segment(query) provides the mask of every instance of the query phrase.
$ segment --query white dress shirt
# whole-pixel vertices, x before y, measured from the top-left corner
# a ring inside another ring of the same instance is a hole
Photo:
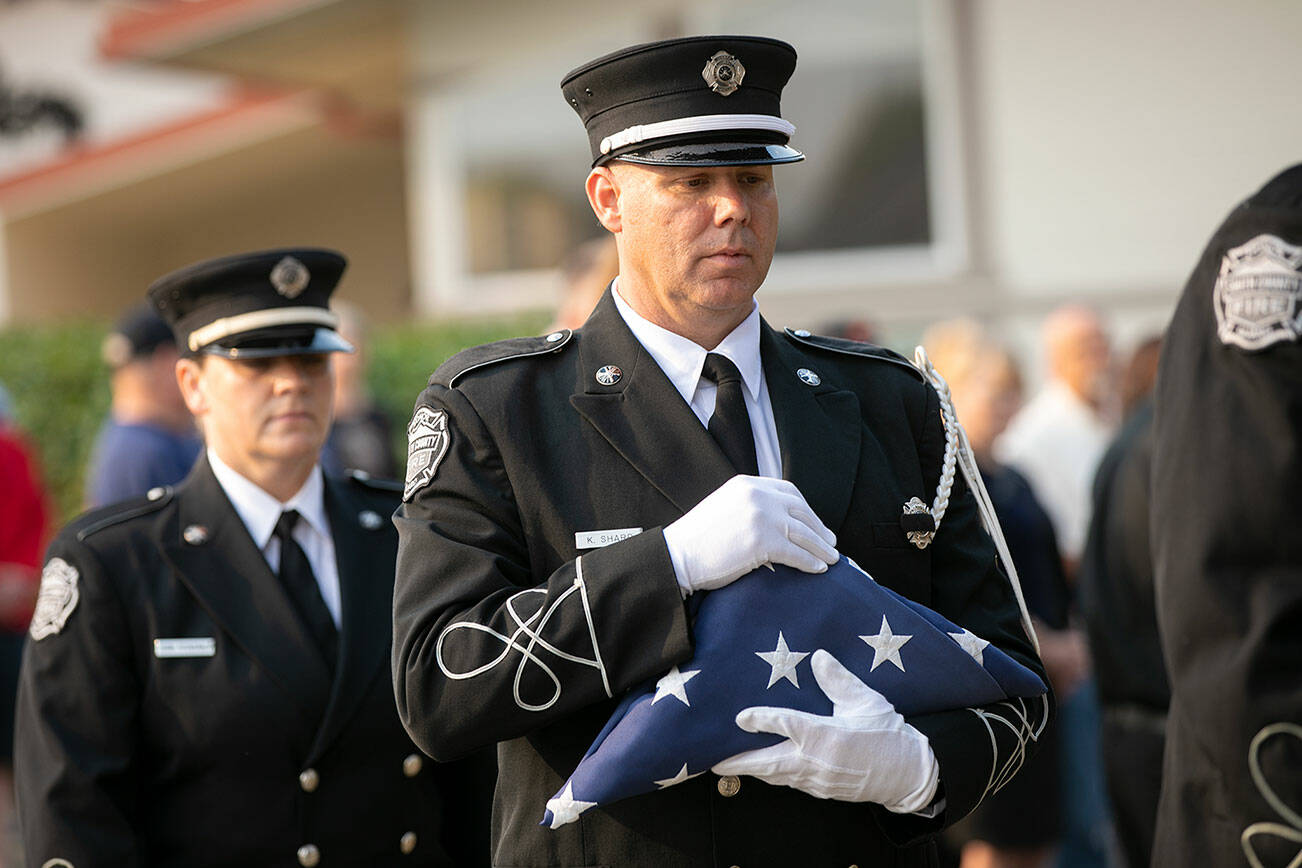
[[[682,336],[658,326],[639,315],[619,294],[617,278],[612,295],[619,312],[639,343],[645,348],[691,408],[703,426],[707,426],[714,409],[718,385],[701,376],[707,352],[715,352],[727,357],[738,369],[744,381],[744,396],[754,438],[759,475],[773,478],[782,478],[781,456],[774,415],[764,376],[760,352],[760,316],[753,300],[751,314],[711,351]]]
[[[305,484],[288,502],[283,503],[224,463],[210,447],[206,454],[215,476],[273,572],[278,574],[280,559],[280,540],[273,534],[281,514],[287,510],[294,509],[301,515],[291,534],[306,554],[326,606],[337,628],[342,624],[341,595],[335,549],[324,504],[324,482],[320,465],[314,466]]]

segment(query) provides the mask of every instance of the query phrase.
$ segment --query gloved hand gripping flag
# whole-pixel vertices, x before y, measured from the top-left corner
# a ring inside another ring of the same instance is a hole
[[[654,682],[628,692],[560,792],[548,802],[542,823],[555,828],[575,820],[586,809],[678,784],[735,755],[781,742],[782,735],[746,732],[735,724],[738,712],[754,706],[781,706],[823,715],[832,714],[832,702],[820,690],[809,668],[811,653],[822,648],[906,716],[988,704],[1015,697],[1038,697],[1047,691],[1039,677],[994,646],[921,605],[881,586],[844,556],[823,575],[809,575],[784,566],[756,570],[724,588],[703,595],[694,624],[695,656]]]

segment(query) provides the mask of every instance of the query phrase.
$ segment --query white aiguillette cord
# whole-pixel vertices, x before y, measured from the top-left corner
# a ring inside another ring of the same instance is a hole
[[[942,420],[946,433],[946,448],[936,500],[937,508],[933,508],[937,534],[941,518],[948,504],[955,460],[976,500],[983,526],[994,542],[1019,606],[1024,629],[1038,655],[1040,646],[1026,606],[1017,571],[1009,551],[992,503],[985,487],[965,431],[959,423],[953,406],[948,385],[931,362],[922,346],[915,348],[914,364],[935,389],[939,397]]]

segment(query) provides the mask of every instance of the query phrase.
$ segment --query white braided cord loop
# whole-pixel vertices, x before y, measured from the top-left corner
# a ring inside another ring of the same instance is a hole
[[[1040,650],[1038,640],[1026,606],[1018,575],[992,504],[976,463],[970,444],[954,410],[948,384],[935,368],[923,347],[918,345],[915,350],[914,364],[936,391],[939,399],[942,421],[946,434],[946,448],[933,512],[937,532],[944,511],[947,507],[954,478],[955,463],[960,468],[976,501],[983,526],[993,540],[1018,604],[1025,631],[1037,654]]]

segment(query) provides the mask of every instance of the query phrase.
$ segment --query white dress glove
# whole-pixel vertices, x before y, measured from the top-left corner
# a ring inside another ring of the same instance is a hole
[[[727,481],[663,531],[679,586],[685,593],[722,587],[760,566],[777,562],[810,573],[822,573],[839,559],[835,536],[814,513],[796,487],[787,480],[739,475]]]
[[[938,784],[938,766],[926,736],[906,722],[885,697],[855,676],[828,652],[820,649],[814,653],[810,662],[817,684],[834,703],[831,717],[777,707],[753,707],[742,710],[735,721],[745,731],[773,733],[786,736],[787,740],[766,748],[741,753],[714,766],[712,771],[720,775],[750,775],[771,784],[793,787],[815,797],[854,802],[876,802],[895,813],[911,813],[923,809],[933,800]]]

